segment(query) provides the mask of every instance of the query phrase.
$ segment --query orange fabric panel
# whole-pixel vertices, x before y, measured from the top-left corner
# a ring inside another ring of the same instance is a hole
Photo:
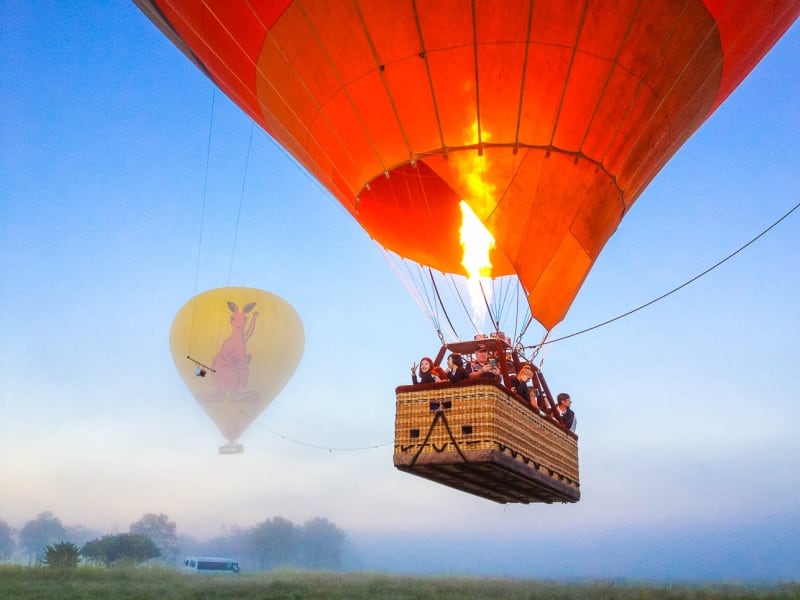
[[[541,200],[537,203],[537,198],[543,198],[539,195],[542,170],[548,158],[544,151],[522,148],[516,156],[517,166],[492,218],[493,231],[502,232],[503,246],[511,261],[517,264],[529,263],[533,271],[543,266],[545,262],[542,258],[541,249],[553,241],[545,240],[552,232],[547,221],[548,216],[541,211]],[[492,154],[500,152],[500,149],[493,149]]]
[[[480,47],[478,56],[481,132],[481,141],[487,143],[513,143],[517,136],[517,121],[523,68],[524,48],[522,44],[493,44]]]
[[[533,3],[520,2],[516,0],[476,0],[475,5],[476,22],[475,27],[478,44],[495,44],[498,40],[502,40],[506,43],[524,43],[526,39],[528,24]]]
[[[290,70],[281,48],[271,38],[266,40],[263,49],[258,58],[255,87],[264,121],[278,121],[295,142],[303,146],[308,141],[308,127],[318,115],[319,110],[315,100]],[[267,79],[264,75],[277,65],[286,66],[279,73]]]
[[[419,0],[416,5],[420,27],[425,43],[427,53],[433,53],[453,48],[466,47],[472,48],[474,42],[472,8],[472,0]]]
[[[575,2],[571,0],[560,0],[552,2],[533,2],[533,9],[531,41],[544,47],[557,47],[562,46],[570,49],[574,48],[580,29],[587,2]]]
[[[383,114],[375,120],[386,119],[397,122],[391,126],[397,128],[397,134],[402,136],[401,140],[393,140],[392,146],[403,145],[403,161],[409,160],[409,150],[406,146],[406,139],[411,149],[427,149],[441,146],[432,95],[424,60],[420,55],[422,51],[422,43],[419,36],[411,4],[403,2],[358,4],[378,62],[383,66],[383,84],[386,89],[385,99],[388,104],[382,110]],[[367,105],[374,99],[369,95],[353,94],[361,104]],[[383,160],[386,165],[395,166],[398,159],[386,155]],[[384,148],[384,140],[381,135],[375,135],[375,142]],[[378,128],[389,126],[376,121]],[[383,95],[377,100],[384,101]]]
[[[513,0],[478,0],[475,4],[475,33],[477,40],[478,93],[480,101],[481,141],[487,143],[511,143],[517,138],[518,120],[525,53],[525,43],[530,15],[531,5]]]
[[[560,240],[552,259],[529,294],[528,299],[530,304],[537,307],[537,313],[536,317],[546,328],[550,329],[564,318],[566,312],[574,297],[575,290],[580,288],[593,262],[586,254],[583,248],[570,234]],[[523,269],[522,276],[527,275]]]
[[[361,133],[360,138],[364,141],[363,132],[359,126],[351,107],[347,104],[345,99],[340,95],[337,104],[327,104],[328,112],[316,119],[309,130],[309,134],[316,143],[318,148],[331,163],[347,183],[347,187],[355,194],[368,182],[363,175],[363,165],[357,164],[357,158],[349,154],[341,135],[347,135],[351,141]],[[361,145],[361,152],[372,160],[374,165],[379,166],[374,153],[370,149],[368,145]],[[331,115],[340,119],[337,123],[331,120]],[[348,131],[348,126],[353,128]],[[350,119],[344,120],[346,116]]]
[[[523,94],[524,104],[519,125],[519,138],[525,144],[543,147],[550,145],[553,133],[572,54],[571,49],[560,45],[552,46],[532,44],[528,52],[527,74]]]
[[[383,79],[380,73],[373,72],[368,75],[358,79],[348,86],[348,94],[352,101],[354,110],[360,117],[364,127],[369,133],[370,141],[374,146],[383,168],[390,169],[407,162],[410,157],[410,152],[407,146],[397,117],[393,108]],[[376,172],[372,169],[366,169],[364,176],[369,179]]]
[[[362,19],[380,64],[388,66],[405,60],[420,53],[422,49],[414,16],[412,3],[406,2],[389,2],[379,3],[370,2],[358,4]]]
[[[381,162],[369,132],[363,125],[363,118],[355,109],[349,97],[343,93],[337,93],[324,106],[325,119],[317,119],[311,133],[316,137],[318,131],[335,134],[335,139],[328,138],[328,143],[323,145],[328,151],[335,164],[342,162],[351,163],[355,177],[347,178],[353,191],[359,190],[372,178],[386,169]]]
[[[642,84],[641,80],[631,75],[630,71],[616,64],[610,74],[607,85],[598,100],[581,146],[581,151],[604,165],[609,172],[616,172],[620,164],[612,161],[613,154],[609,154],[612,149],[618,149],[626,145],[625,140],[636,136],[639,131],[637,118],[650,102],[654,101],[650,88]]]
[[[565,92],[561,103],[553,139],[553,145],[561,149],[577,152],[579,151],[611,70],[612,63],[592,55],[580,52],[575,55],[569,72]]]
[[[319,67],[333,70],[340,84],[346,85],[369,72],[377,69],[377,64],[370,47],[367,36],[352,2],[330,2],[330,0],[304,0],[300,5],[313,30],[313,35],[309,38],[295,40],[302,45],[318,45],[325,51],[323,61],[319,63]],[[317,68],[315,64],[301,64],[302,69]]]
[[[594,169],[593,165],[583,162],[584,175],[588,180],[584,200],[571,227],[571,231],[593,261],[597,259],[606,242],[616,230],[627,211],[622,194],[614,181],[609,178],[590,176],[587,170]]]
[[[477,116],[475,71],[473,50],[471,46],[452,48],[446,51],[428,52],[427,58],[433,82],[434,93],[443,134],[445,147],[458,147],[477,143]]]
[[[325,49],[313,42],[314,30],[299,9],[293,4],[285,12],[268,34],[275,46],[271,47],[269,43],[265,43],[259,62],[261,69],[260,73],[273,82],[277,90],[287,91],[287,100],[293,107],[295,102],[308,98],[308,105],[301,104],[296,108],[309,129],[313,119],[317,118],[320,107],[340,90],[341,84],[334,71],[330,70]]]
[[[441,147],[441,139],[433,100],[424,61],[416,55],[405,60],[388,65],[385,70],[386,82],[406,138],[414,151],[419,152]],[[415,94],[409,94],[407,90],[414,90]]]

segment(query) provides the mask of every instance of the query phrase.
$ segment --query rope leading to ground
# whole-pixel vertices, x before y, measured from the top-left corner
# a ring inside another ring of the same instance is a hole
[[[331,447],[320,445],[310,443],[295,439],[280,433],[256,421],[257,425],[276,436],[284,440],[303,446],[315,449],[326,450],[330,453],[339,452],[352,452],[376,449],[394,444],[394,440],[387,442],[368,446],[356,447]]]
[[[340,452],[352,452],[376,449],[394,444],[393,440],[388,442],[366,446],[356,447],[332,447],[321,445],[311,443],[296,439],[281,433],[267,426],[258,420],[254,420],[253,424],[258,426],[275,436],[283,440],[291,442],[295,444],[315,449],[328,451],[329,453]],[[251,416],[240,407],[236,407],[240,412],[247,417]]]
[[[787,218],[796,210],[800,207],[800,203],[798,203],[777,220],[749,241],[733,252],[710,267],[692,278],[658,297],[650,301],[624,313],[603,322],[579,331],[547,341],[542,342],[539,346],[550,344],[581,335],[607,325],[631,315],[666,298],[701,278],[717,268],[735,256],[754,243]]]

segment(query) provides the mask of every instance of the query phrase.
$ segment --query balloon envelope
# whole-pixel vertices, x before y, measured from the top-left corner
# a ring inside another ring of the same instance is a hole
[[[257,289],[242,287],[227,287],[207,291],[194,297],[181,308],[174,319],[170,334],[170,346],[175,365],[188,388],[228,441],[235,441],[276,396],[290,379],[298,364],[304,349],[304,331],[299,316],[287,302],[274,294]]]
[[[493,276],[517,274],[527,294],[532,313],[548,330],[562,320],[599,253],[637,198],[672,155],[728,96],[800,14],[798,0],[589,0],[360,0],[356,2],[322,0],[246,2],[242,0],[135,0],[139,6],[226,94],[305,166],[380,244],[402,256],[447,273],[463,273],[458,202],[465,199],[495,238]]]

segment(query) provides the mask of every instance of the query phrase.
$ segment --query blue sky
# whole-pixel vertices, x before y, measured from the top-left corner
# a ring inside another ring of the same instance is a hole
[[[0,518],[17,527],[48,509],[67,524],[123,531],[146,512],[166,512],[182,533],[206,536],[280,515],[299,523],[316,516],[328,517],[351,534],[381,541],[403,533],[403,540],[372,554],[402,566],[412,554],[434,571],[527,575],[800,578],[800,450],[798,270],[800,215],[794,214],[747,250],[675,295],[618,322],[546,347],[543,368],[552,389],[570,391],[579,420],[582,499],[576,506],[501,506],[398,472],[391,466],[395,386],[406,382],[410,363],[439,349],[437,336],[373,242],[324,191],[260,131],[255,131],[245,179],[251,125],[130,2],[33,3],[5,0],[0,8],[0,363]],[[604,250],[555,338],[582,330],[649,301],[701,272],[755,236],[797,203],[800,186],[800,77],[800,28],[796,24],[715,115],[685,145],[644,193]],[[246,450],[241,456],[218,456],[221,436],[187,391],[173,366],[168,337],[173,317],[194,293],[226,285],[261,287],[293,304],[305,326],[306,353],[288,386],[242,437]],[[465,539],[506,561],[483,561],[442,551]],[[555,552],[572,557],[567,566],[548,567]],[[199,241],[202,204],[206,203],[202,245]]]

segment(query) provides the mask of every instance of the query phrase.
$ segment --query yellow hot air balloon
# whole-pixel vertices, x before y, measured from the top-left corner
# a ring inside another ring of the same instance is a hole
[[[304,350],[304,330],[299,316],[289,304],[277,295],[258,289],[242,287],[226,287],[203,292],[187,302],[176,315],[170,333],[170,346],[175,365],[188,388],[228,441],[220,449],[220,453],[239,453],[244,449],[237,441],[246,429],[266,408],[290,379],[298,364]]]

